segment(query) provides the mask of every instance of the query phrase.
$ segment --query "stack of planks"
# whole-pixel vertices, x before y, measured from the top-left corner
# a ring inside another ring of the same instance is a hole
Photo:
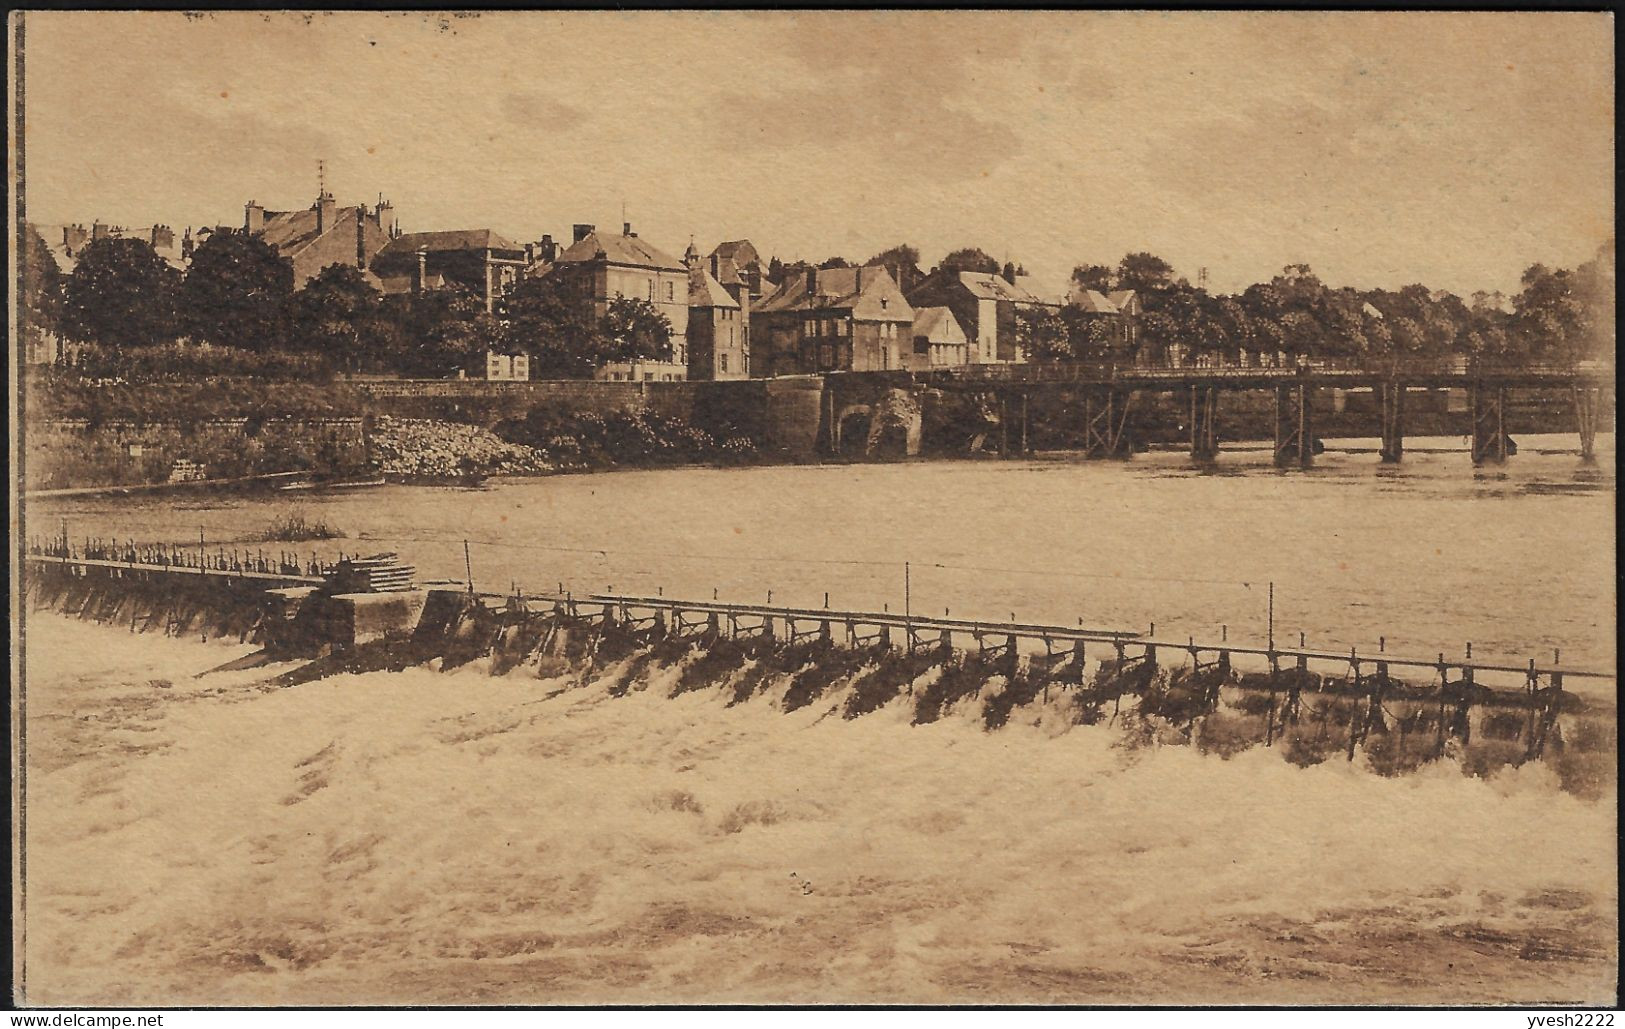
[[[395,553],[383,553],[366,557],[345,558],[329,577],[329,584],[334,593],[370,593],[411,591],[414,587],[414,566],[402,564]]]

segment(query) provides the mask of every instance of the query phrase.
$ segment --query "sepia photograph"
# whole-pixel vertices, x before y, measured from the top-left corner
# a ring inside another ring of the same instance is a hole
[[[14,9],[8,17],[12,1007],[24,1009],[789,1008],[1611,1008],[1619,993],[1614,18],[1608,11],[918,10],[91,11]]]

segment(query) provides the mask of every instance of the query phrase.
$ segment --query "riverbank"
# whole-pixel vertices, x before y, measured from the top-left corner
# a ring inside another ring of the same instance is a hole
[[[1122,746],[1116,729],[1078,725],[1062,733],[1024,718],[993,734],[958,713],[911,728],[903,699],[855,722],[830,717],[823,703],[784,713],[781,686],[736,704],[726,686],[677,691],[682,666],[653,667],[632,688],[478,667],[345,675],[284,690],[256,685],[277,668],[212,672],[249,648],[168,638],[42,616],[29,621],[27,998],[34,1003],[551,1003],[1607,1003],[1612,995],[1617,934],[1613,802],[1565,796],[1535,767],[1480,781],[1450,770],[1386,779],[1334,761],[1304,770],[1252,751],[1225,760],[1186,748]]]

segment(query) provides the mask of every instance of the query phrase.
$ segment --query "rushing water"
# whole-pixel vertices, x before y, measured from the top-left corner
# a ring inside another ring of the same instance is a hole
[[[1030,621],[1156,631],[1157,638],[1263,645],[1269,637],[1272,581],[1274,639],[1328,650],[1458,659],[1470,641],[1478,663],[1547,663],[1559,648],[1564,665],[1614,668],[1614,496],[1612,436],[1603,436],[1597,465],[1581,466],[1568,437],[1523,438],[1521,452],[1502,467],[1474,468],[1456,440],[1412,440],[1402,465],[1381,466],[1367,441],[1332,446],[1309,472],[1277,472],[1266,451],[1226,452],[1214,469],[1198,469],[1181,453],[1143,454],[1128,464],[1063,459],[619,472],[511,481],[476,490],[399,486],[280,499],[104,499],[31,503],[29,531],[130,538],[247,546],[290,506],[347,534],[345,540],[288,547],[323,552],[397,550],[426,577],[464,578],[465,555],[480,589],[627,593],[771,603],[794,606],[904,610],[975,619]]]
[[[1616,789],[1592,800],[1561,791],[1544,761],[1470,778],[1449,759],[1388,778],[1353,760],[1299,768],[1258,746],[1227,759],[1064,718],[1061,696],[1019,708],[1006,728],[984,732],[977,701],[916,727],[907,698],[850,722],[835,713],[838,697],[786,712],[782,684],[739,704],[726,686],[678,691],[696,657],[653,670],[627,694],[551,667],[345,674],[285,689],[267,683],[284,665],[231,670],[251,645],[163,637],[36,612],[26,624],[25,997],[40,1004],[868,1002],[1183,1003],[1606,1003],[1614,996],[1618,938]],[[1613,455],[1591,470],[1528,441],[1506,469],[1474,472],[1464,453],[1409,453],[1402,468],[1380,468],[1372,454],[1328,453],[1311,473],[1276,473],[1263,453],[1228,454],[1213,472],[1161,453],[1125,465],[1040,461],[636,472],[512,482],[476,491],[395,487],[302,499],[306,514],[350,533],[328,549],[398,549],[428,575],[462,575],[466,537],[479,587],[649,590],[799,604],[900,605],[908,560],[913,605],[972,617],[1054,619],[1261,640],[1274,580],[1278,637],[1304,632],[1314,644],[1439,650],[1475,641],[1475,656],[1562,647],[1564,664],[1613,664]],[[249,544],[286,501],[127,499],[29,504],[32,532],[68,523],[70,534]]]

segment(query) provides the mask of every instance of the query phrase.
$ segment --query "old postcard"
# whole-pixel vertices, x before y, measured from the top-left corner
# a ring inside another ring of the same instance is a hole
[[[1617,997],[1618,942],[1613,18],[1605,13],[883,11],[125,12],[13,12],[10,37],[14,1004],[32,1007],[525,1005],[1610,1005]]]

